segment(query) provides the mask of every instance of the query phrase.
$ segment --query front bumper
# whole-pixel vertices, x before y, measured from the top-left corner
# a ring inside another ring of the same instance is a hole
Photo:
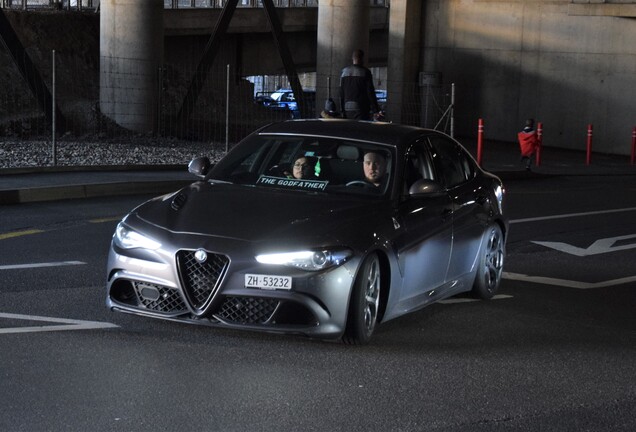
[[[194,253],[194,249],[164,250],[152,253],[122,250],[113,245],[109,254],[106,304],[111,310],[166,320],[218,327],[293,334],[328,339],[341,337],[345,329],[349,299],[355,275],[356,259],[351,260],[343,265],[320,272],[307,272],[279,266],[265,266],[245,257],[229,258],[238,254],[229,249],[227,261],[215,275],[200,274],[200,268],[187,268],[179,255],[185,253]],[[244,287],[246,273],[268,274],[291,276],[293,281],[291,290],[268,290]],[[196,272],[196,287],[191,287],[193,278],[186,273]]]

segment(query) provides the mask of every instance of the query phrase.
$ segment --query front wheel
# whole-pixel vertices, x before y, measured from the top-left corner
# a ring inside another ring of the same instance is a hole
[[[380,262],[377,254],[371,254],[364,260],[359,273],[354,283],[349,310],[345,333],[343,337],[343,343],[354,345],[359,345],[368,343],[376,326],[380,304],[381,276]]]
[[[482,299],[489,299],[493,297],[497,291],[502,277],[505,254],[505,243],[503,233],[499,225],[495,224],[488,228],[485,234],[485,241],[481,248],[478,263],[478,267],[476,277],[472,291],[475,296]]]

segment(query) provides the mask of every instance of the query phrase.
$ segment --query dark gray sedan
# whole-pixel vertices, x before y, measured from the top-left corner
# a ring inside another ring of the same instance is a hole
[[[193,159],[188,169],[200,179],[180,191],[150,200],[133,210],[118,224],[110,250],[107,274],[107,306],[113,310],[168,320],[261,331],[290,333],[357,344],[368,343],[377,324],[423,307],[434,302],[467,291],[484,300],[493,296],[499,287],[504,262],[507,221],[503,211],[504,189],[500,179],[482,170],[467,151],[451,137],[432,130],[385,123],[358,122],[346,120],[298,120],[269,125],[249,135],[213,167],[207,158]]]

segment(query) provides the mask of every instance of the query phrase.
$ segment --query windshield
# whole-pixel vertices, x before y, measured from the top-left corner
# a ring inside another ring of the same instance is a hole
[[[389,147],[371,143],[351,141],[325,137],[289,136],[262,136],[254,135],[239,144],[214,167],[210,179],[257,187],[312,191],[317,192],[380,195],[387,191],[391,177],[393,157]]]
[[[270,95],[270,96],[274,101],[281,102],[292,101],[294,100],[293,93],[289,92],[275,92]]]

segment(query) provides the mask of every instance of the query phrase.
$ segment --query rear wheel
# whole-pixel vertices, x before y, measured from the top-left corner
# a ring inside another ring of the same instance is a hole
[[[377,322],[380,303],[381,275],[380,262],[377,254],[371,254],[364,261],[355,282],[351,298],[346,328],[343,338],[343,342],[347,344],[358,345],[368,343],[372,335]]]
[[[485,234],[486,238],[480,252],[477,273],[473,288],[473,293],[476,297],[484,299],[489,299],[493,297],[497,291],[502,277],[505,254],[505,246],[503,233],[499,225],[495,224],[488,228]]]

